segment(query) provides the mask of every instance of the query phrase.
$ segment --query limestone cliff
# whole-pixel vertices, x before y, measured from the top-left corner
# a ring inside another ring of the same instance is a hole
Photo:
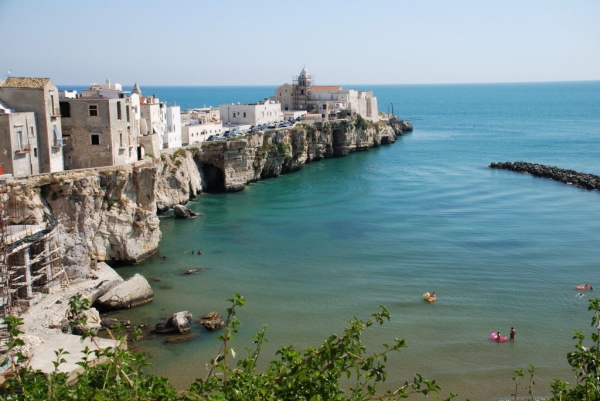
[[[253,133],[227,141],[205,143],[202,147],[190,147],[163,151],[160,159],[150,159],[130,165],[106,168],[70,171],[36,176],[8,184],[8,201],[11,224],[48,224],[55,219],[61,223],[59,236],[64,252],[64,264],[71,267],[70,274],[85,274],[91,260],[137,263],[157,251],[161,236],[158,215],[178,204],[184,204],[203,191],[241,191],[249,183],[302,169],[305,164],[326,158],[344,156],[349,153],[395,142],[402,129],[400,123],[359,124],[343,121],[335,124],[297,125],[292,129]]]

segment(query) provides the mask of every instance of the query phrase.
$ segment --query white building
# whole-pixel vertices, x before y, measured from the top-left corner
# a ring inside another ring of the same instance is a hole
[[[204,108],[199,108],[186,110],[181,113],[182,135],[182,141],[184,145],[189,145],[206,141],[211,135],[220,134],[224,132],[220,117],[220,110],[216,108],[206,107]]]
[[[158,143],[162,145],[164,142],[164,137],[167,119],[167,108],[164,102],[161,103],[157,97],[153,95],[153,96],[140,97],[140,109],[141,113],[140,130],[141,135],[146,136],[152,136],[156,135],[159,139]]]
[[[308,71],[305,66],[293,84],[284,84],[277,88],[275,95],[271,99],[280,103],[284,111],[293,111],[302,110],[310,114],[319,115],[321,119],[330,120],[344,118],[354,118],[358,115],[375,122],[379,121],[377,99],[370,91],[345,90],[340,86],[319,86],[313,85],[313,77],[309,75]]]
[[[223,126],[256,125],[279,121],[283,120],[283,114],[280,103],[274,100],[266,99],[260,102],[252,104],[224,104],[219,106]]]
[[[166,107],[166,121],[165,130],[163,138],[163,148],[174,148],[182,146],[182,130],[180,113],[180,107],[174,104]]]

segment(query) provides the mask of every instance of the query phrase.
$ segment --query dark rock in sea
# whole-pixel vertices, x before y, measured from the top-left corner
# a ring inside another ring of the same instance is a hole
[[[131,325],[130,321],[125,321],[112,318],[109,318],[105,317],[101,319],[101,324],[103,328],[113,329],[119,324],[125,327],[129,327]]]
[[[170,337],[165,340],[165,343],[177,343],[189,341],[194,339],[200,336],[201,335],[194,333],[189,334],[175,337]]]
[[[188,269],[184,271],[185,276],[186,275],[189,275],[194,274],[205,270],[201,268],[191,268],[193,269]]]
[[[187,311],[181,311],[173,314],[167,321],[162,323],[158,323],[155,327],[155,331],[158,333],[167,333],[177,331],[180,333],[186,333],[190,331],[191,324],[192,320],[192,314]]]
[[[201,318],[198,322],[210,331],[214,331],[224,327],[225,324],[220,313],[214,311],[208,313]]]
[[[492,162],[489,167],[497,169],[504,169],[519,172],[527,173],[537,177],[547,178],[567,184],[571,184],[584,189],[593,190],[600,190],[600,176],[582,173],[571,170],[556,168],[558,167],[535,164],[524,162]]]
[[[197,213],[196,213],[190,209],[185,206],[181,205],[175,205],[173,208],[175,217],[188,219],[197,216]]]

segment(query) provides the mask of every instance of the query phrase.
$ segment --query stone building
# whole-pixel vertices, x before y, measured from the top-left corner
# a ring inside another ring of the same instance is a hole
[[[292,84],[284,84],[277,88],[275,95],[270,98],[280,103],[283,111],[294,111],[303,110],[310,114],[318,114],[322,120],[331,120],[343,118],[354,118],[358,115],[375,122],[379,120],[377,100],[370,91],[345,90],[340,86],[321,86],[313,85],[314,78],[309,73],[305,66],[298,77],[294,79]]]
[[[106,85],[93,84],[90,88],[74,98],[68,97],[60,98],[60,107],[63,118],[63,131],[65,142],[65,166],[69,169],[87,168],[128,164],[141,158],[137,140],[139,133],[139,128],[134,117],[135,113],[137,95],[127,96],[119,84],[111,84],[108,79]]]
[[[36,147],[40,173],[64,171],[62,130],[58,91],[54,83],[48,78],[8,77],[0,88],[0,101],[16,112],[33,112],[35,117],[35,124],[38,131]]]
[[[0,174],[10,174],[17,177],[39,174],[38,143],[38,134],[35,119],[35,113],[31,112],[16,112],[0,102]]]

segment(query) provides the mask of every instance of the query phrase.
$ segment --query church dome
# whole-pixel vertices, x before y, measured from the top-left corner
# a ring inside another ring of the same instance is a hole
[[[300,77],[304,78],[308,78],[309,76],[309,74],[307,69],[304,65],[304,67],[301,72],[300,75]]]

